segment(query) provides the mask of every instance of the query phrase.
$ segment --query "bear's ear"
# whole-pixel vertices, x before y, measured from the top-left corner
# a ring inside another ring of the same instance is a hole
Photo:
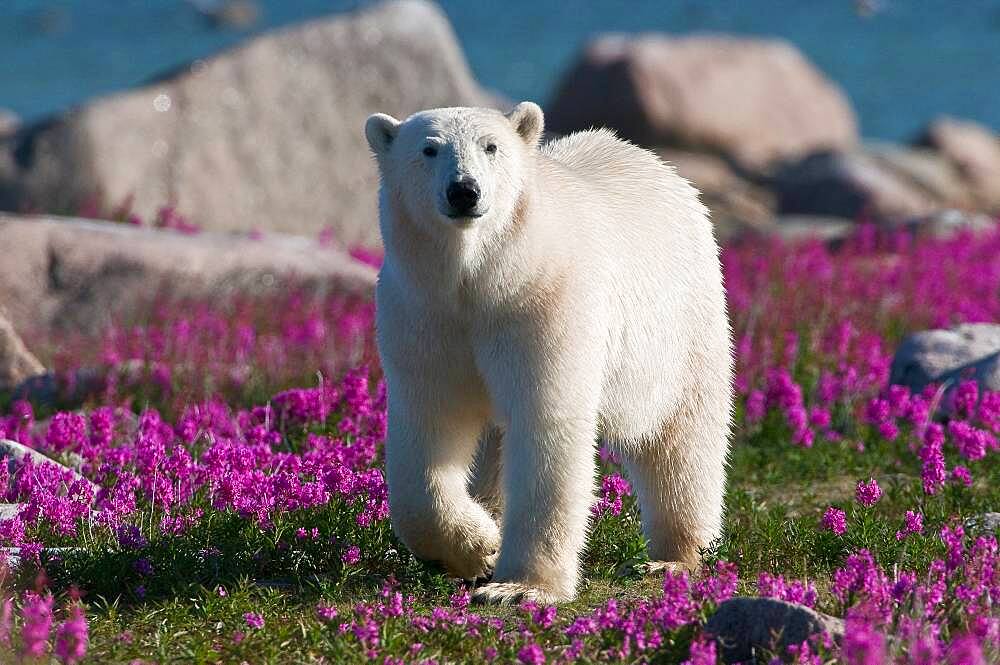
[[[542,109],[536,104],[525,100],[516,106],[506,116],[514,127],[516,131],[529,146],[536,146],[541,138],[544,127],[544,119]]]
[[[388,114],[377,113],[368,117],[365,126],[365,132],[367,140],[371,148],[376,155],[381,155],[386,152],[397,135],[400,122]]]

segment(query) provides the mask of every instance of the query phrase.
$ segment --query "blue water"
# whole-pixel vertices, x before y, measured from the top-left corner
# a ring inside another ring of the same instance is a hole
[[[723,32],[779,36],[791,41],[846,90],[859,115],[864,136],[906,140],[941,112],[974,119],[1000,130],[1000,0],[882,0],[874,16],[859,15],[855,0],[636,0],[613,2],[518,0],[445,0],[441,4],[452,22],[479,81],[511,98],[545,101],[565,68],[586,38],[605,31]],[[140,83],[162,71],[236,43],[251,33],[366,4],[355,0],[257,0],[263,16],[249,31],[215,30],[184,0],[0,0],[0,105],[34,120],[91,97]]]

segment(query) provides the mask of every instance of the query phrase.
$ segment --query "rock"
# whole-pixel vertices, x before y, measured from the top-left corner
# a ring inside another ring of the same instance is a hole
[[[431,3],[418,0],[398,0],[342,16],[325,18],[255,37],[230,50],[191,65],[140,88],[95,100],[49,121],[25,128],[14,148],[16,171],[0,182],[0,210],[74,213],[91,207],[98,196],[105,211],[124,205],[148,221],[167,202],[201,228],[215,230],[263,229],[314,235],[330,225],[342,244],[377,246],[377,172],[362,130],[367,116],[376,110],[403,117],[423,108],[453,105],[489,105],[493,99],[477,86],[444,14]]]
[[[50,371],[31,377],[15,387],[12,392],[12,398],[29,401],[34,405],[52,407],[82,404],[87,398],[98,395],[107,385],[105,374],[92,367],[81,367],[60,374]]]
[[[25,504],[15,503],[2,503],[0,506],[0,520],[6,520],[11,519],[17,516],[25,506]]]
[[[898,220],[930,214],[941,207],[934,197],[907,178],[895,172],[883,161],[868,153],[859,150],[848,152],[823,152],[810,155],[800,160],[785,163],[775,169],[772,180],[780,214],[797,214],[831,216],[854,219],[864,215],[873,217],[877,220]]]
[[[976,123],[945,117],[934,120],[917,143],[937,149],[944,157],[952,162],[969,186],[978,209],[1000,213],[1000,138],[988,128]]]
[[[22,340],[11,324],[4,316],[0,315],[0,392],[9,391],[32,377],[43,374],[46,369],[25,346]]]
[[[854,232],[858,226],[852,220],[838,217],[803,215],[787,215],[776,218],[773,232],[785,240],[794,241],[816,239],[828,242],[837,242],[843,240]]]
[[[704,631],[716,637],[723,661],[729,663],[754,661],[756,651],[772,652],[784,655],[789,645],[797,645],[815,635],[826,633],[839,642],[844,633],[843,620],[814,611],[806,606],[768,598],[737,597],[724,601],[706,623]]]
[[[702,200],[711,211],[711,218],[715,226],[717,238],[722,242],[749,234],[766,234],[773,230],[774,197],[765,189],[754,184],[738,175],[723,159],[710,154],[668,149],[662,149],[657,153],[677,168],[678,174],[692,182],[701,192]]]
[[[878,163],[918,188],[941,207],[970,208],[975,205],[973,195],[956,167],[950,161],[933,150],[886,144],[867,144],[865,148],[866,153]]]
[[[893,360],[890,378],[892,384],[905,385],[913,391],[920,391],[930,383],[938,383],[948,381],[956,382],[965,378],[975,378],[983,390],[1000,391],[1000,324],[985,323],[961,324],[949,330],[930,330],[915,333],[904,339]]]
[[[844,94],[786,41],[703,35],[686,37],[606,35],[588,44],[561,82],[552,103],[547,107],[546,122],[556,132],[567,132],[600,125],[614,128],[621,136],[646,146],[671,146],[716,152],[730,156],[742,163],[758,167],[776,158],[790,158],[825,149],[848,149],[858,141],[856,118]]]
[[[269,293],[302,285],[319,294],[330,290],[367,297],[373,292],[376,269],[351,258],[344,250],[322,246],[314,239],[271,233],[257,239],[228,233],[206,232],[193,235],[116,223],[54,218],[6,216],[0,217],[0,306],[5,307],[11,322],[22,334],[44,329],[69,329],[86,332],[99,332],[122,311],[135,316],[159,294],[200,297],[221,300],[235,293]]]
[[[15,133],[20,126],[20,119],[15,113],[7,109],[0,108],[0,139]]]
[[[1000,531],[1000,512],[987,512],[975,517],[967,520],[967,526],[978,528],[984,531]]]
[[[976,233],[993,231],[998,225],[998,219],[982,213],[972,213],[955,209],[945,209],[923,218],[917,218],[910,223],[910,227],[919,234],[940,238],[950,237],[960,232],[969,232]]]
[[[86,478],[77,471],[52,459],[40,452],[15,441],[0,438],[0,459],[7,459],[10,472],[14,472],[17,464],[29,457],[34,465],[40,465],[46,463],[55,465],[71,473],[76,479],[84,481],[92,490],[95,496],[100,488],[97,484]]]
[[[84,548],[76,547],[49,547],[42,549],[39,555],[43,562],[49,563],[59,561],[70,555],[84,551]],[[16,570],[22,562],[21,547],[0,547],[0,565],[5,564],[10,570]]]

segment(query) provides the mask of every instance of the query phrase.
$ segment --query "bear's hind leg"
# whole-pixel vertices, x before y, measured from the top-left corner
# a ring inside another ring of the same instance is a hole
[[[638,497],[643,528],[651,561],[650,570],[695,568],[700,560],[700,550],[708,546],[721,532],[729,431],[728,416],[717,418],[711,415],[696,417],[689,412],[680,414],[664,427],[659,436],[625,451],[624,459],[627,474]]]

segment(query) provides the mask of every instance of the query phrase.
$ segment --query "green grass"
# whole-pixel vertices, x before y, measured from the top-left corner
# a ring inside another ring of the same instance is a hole
[[[136,552],[122,551],[111,542],[98,542],[49,568],[53,587],[64,591],[74,585],[84,590],[92,631],[88,662],[129,662],[135,659],[165,663],[265,662],[310,663],[364,662],[367,657],[352,634],[338,629],[357,603],[377,601],[385,578],[393,577],[419,613],[447,604],[460,585],[437,569],[415,560],[396,542],[386,524],[364,529],[354,524],[355,507],[335,504],[322,509],[281,515],[271,531],[232,515],[211,512],[182,538],[154,539],[140,554],[154,567],[152,576],[136,571]],[[835,613],[844,611],[825,590],[831,574],[851,551],[867,547],[886,568],[925,570],[930,560],[944,553],[936,532],[957,515],[971,516],[1000,507],[1000,471],[993,456],[979,464],[973,488],[950,487],[928,502],[921,491],[919,464],[902,435],[896,443],[880,441],[862,429],[852,443],[819,441],[809,450],[793,447],[777,419],[769,419],[757,430],[739,433],[732,451],[724,537],[705,555],[706,563],[718,558],[738,563],[742,590],[752,592],[759,571],[813,580],[820,591],[820,608]],[[639,598],[658,593],[661,577],[619,574],[624,564],[642,559],[644,543],[634,502],[629,499],[621,516],[605,516],[595,523],[584,559],[585,576],[578,600],[558,610],[563,621],[614,598]],[[481,641],[465,637],[465,627],[421,633],[404,618],[388,620],[381,630],[381,653],[404,655],[412,642],[424,643],[418,658],[436,658],[443,662],[481,661],[485,645],[507,648],[491,639],[487,628]],[[821,514],[829,504],[848,510],[849,530],[842,538],[816,528]],[[875,476],[886,493],[875,507],[864,509],[853,501],[855,483]],[[906,510],[916,508],[925,513],[925,533],[899,542],[894,538]],[[300,527],[338,534],[338,543],[298,541],[293,534]],[[355,565],[345,565],[340,558],[344,542],[360,544],[364,557]],[[480,608],[480,614],[518,620],[525,615],[515,608]],[[337,607],[341,617],[325,623],[315,613],[317,604]],[[265,628],[249,629],[243,616],[248,611],[263,615]],[[658,652],[685,657],[685,643]],[[866,441],[863,453],[855,448],[858,440]]]

